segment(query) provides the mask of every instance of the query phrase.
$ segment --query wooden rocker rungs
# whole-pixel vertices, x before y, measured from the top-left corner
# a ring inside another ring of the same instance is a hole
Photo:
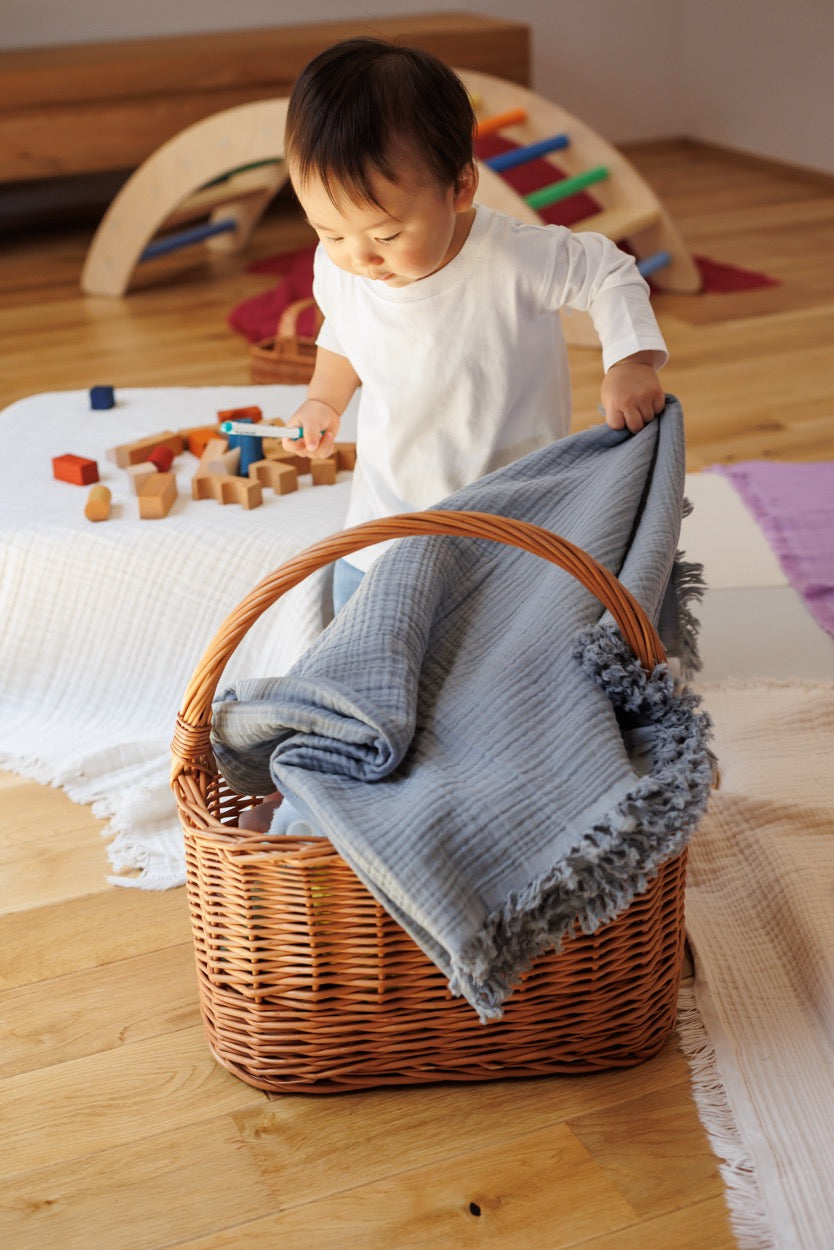
[[[596,230],[618,243],[626,243],[639,261],[665,252],[669,259],[652,273],[653,284],[660,290],[681,293],[697,293],[701,288],[701,279],[695,261],[665,207],[627,158],[577,117],[538,94],[485,72],[458,71],[473,98],[478,100],[477,114],[487,120],[487,130],[494,130],[490,120],[510,114],[510,124],[497,127],[512,141],[525,147],[548,135],[567,134],[569,143],[555,152],[538,158],[554,165],[554,178],[570,177],[601,166],[607,170],[607,178],[594,182],[592,195],[600,210],[570,227],[577,232]],[[538,225],[542,220],[537,211],[498,174],[481,161],[478,199],[483,203],[520,220]],[[568,343],[598,347],[598,338],[588,314],[565,309],[561,318]]]
[[[288,178],[283,150],[287,102],[286,98],[252,102],[219,112],[184,129],[156,150],[128,179],[105,213],[88,250],[81,276],[81,289],[89,294],[120,296],[125,293],[146,248],[160,232],[208,212],[210,224],[229,223],[227,230],[207,240],[205,245],[216,251],[239,251],[245,247],[266,207]]]

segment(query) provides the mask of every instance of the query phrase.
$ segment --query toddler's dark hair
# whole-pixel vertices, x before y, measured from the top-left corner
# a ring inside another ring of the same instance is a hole
[[[475,118],[469,95],[457,75],[433,54],[372,38],[355,38],[338,43],[317,55],[302,71],[290,96],[286,127],[286,155],[293,160],[297,177],[303,182],[311,173],[319,177],[332,200],[341,187],[358,202],[376,203],[370,180],[374,172],[393,182],[399,181],[395,161],[404,149],[412,153],[438,186],[458,188],[462,170],[473,161]]]

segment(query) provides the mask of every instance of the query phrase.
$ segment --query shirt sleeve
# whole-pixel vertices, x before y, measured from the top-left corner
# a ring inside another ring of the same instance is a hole
[[[317,346],[342,356],[347,355],[339,340],[333,315],[339,303],[335,297],[334,267],[320,243],[314,253],[313,296],[324,318],[316,340]]]
[[[592,232],[575,232],[560,227],[558,245],[555,250],[550,295],[563,305],[589,312],[601,343],[605,371],[616,362],[639,351],[650,350],[654,352],[654,368],[661,369],[668,359],[668,351],[650,303],[650,288],[639,272],[634,258],[621,250],[606,236]]]

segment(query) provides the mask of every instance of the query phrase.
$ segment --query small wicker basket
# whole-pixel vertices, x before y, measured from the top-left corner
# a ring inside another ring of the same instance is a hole
[[[254,384],[306,384],[312,376],[316,354],[315,338],[324,319],[312,298],[304,298],[296,301],[287,306],[280,317],[274,338],[260,341],[250,346],[250,375]],[[299,336],[297,332],[299,316],[309,308],[315,308],[315,331],[312,337]]]
[[[630,648],[648,670],[665,658],[660,639],[638,604],[610,572],[574,545],[539,527],[491,515],[437,510],[366,523],[317,543],[267,576],[226,619],[202,659],[185,694],[174,739],[172,779],[185,835],[188,895],[203,1019],[211,1051],[219,1062],[249,1084],[274,1092],[332,1092],[387,1085],[587,1072],[633,1066],[659,1052],[673,1028],[684,947],[685,851],[666,862],[647,889],[611,923],[589,936],[576,931],[559,952],[539,957],[508,1001],[502,1021],[483,1025],[465,1000],[451,998],[445,978],[364,887],[326,839],[272,839],[236,828],[241,812],[261,800],[232,792],[218,774],[209,743],[212,698],[227,661],[254,621],[283,594],[321,566],[372,543],[413,534],[450,534],[492,539],[525,549],[570,571],[610,610]]]

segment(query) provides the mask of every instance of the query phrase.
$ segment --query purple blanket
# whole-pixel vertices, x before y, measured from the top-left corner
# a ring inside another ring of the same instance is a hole
[[[754,516],[768,540],[793,588],[801,595],[817,622],[834,638],[834,461],[799,463],[781,463],[766,461],[750,461],[737,464],[713,466],[712,471],[720,473],[731,481]]]

